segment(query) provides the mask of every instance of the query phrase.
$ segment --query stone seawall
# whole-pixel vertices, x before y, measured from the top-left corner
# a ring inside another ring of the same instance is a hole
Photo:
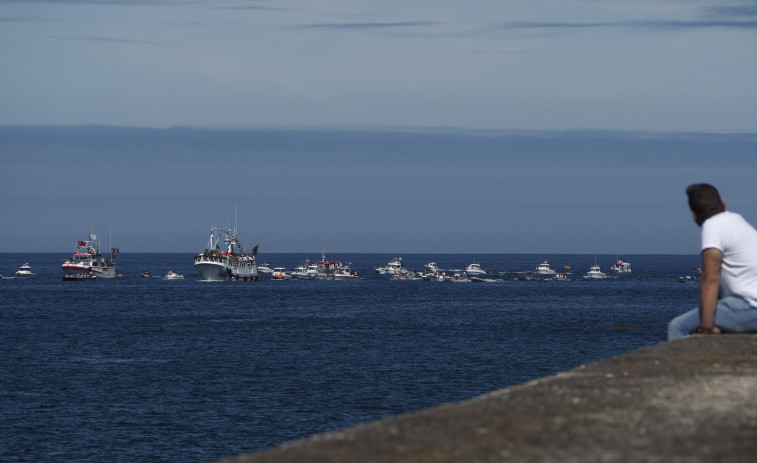
[[[757,461],[757,335],[698,335],[641,349],[566,372],[494,392],[459,403],[451,403],[342,430],[316,435],[257,453],[242,455],[222,461],[226,463],[299,462],[423,462],[752,462]]]

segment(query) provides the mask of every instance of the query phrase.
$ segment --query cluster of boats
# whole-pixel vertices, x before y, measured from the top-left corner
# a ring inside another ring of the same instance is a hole
[[[395,279],[406,279],[413,280],[420,279],[428,281],[484,281],[483,276],[488,274],[479,263],[473,263],[468,265],[465,270],[447,272],[439,268],[436,262],[430,262],[424,265],[424,269],[422,272],[413,270],[409,270],[405,268],[401,257],[395,257],[392,261],[388,262],[385,266],[375,267],[375,272],[384,275],[390,275]]]
[[[163,279],[168,280],[173,280],[184,279],[184,276],[179,274],[174,270],[170,269],[164,277],[162,277]],[[146,278],[156,278],[150,271],[146,271],[141,274],[141,277]]]
[[[359,279],[358,273],[350,268],[351,264],[327,258],[324,251],[320,260],[313,264],[308,261],[290,271],[283,267],[272,267],[267,262],[257,265],[256,258],[258,245],[249,254],[237,237],[236,228],[228,230],[212,226],[207,248],[194,256],[194,266],[203,281],[254,281],[259,279],[261,273],[269,273],[272,280],[287,280],[293,278],[333,279],[340,280]],[[115,268],[115,256],[120,251],[115,247],[106,257],[101,254],[96,235],[91,232],[87,240],[77,241],[72,258],[63,261],[64,280],[76,281],[103,278],[115,278],[121,276]],[[478,262],[471,263],[464,270],[447,272],[440,269],[435,262],[426,263],[422,272],[408,270],[403,264],[401,257],[395,257],[385,265],[374,268],[376,273],[399,279],[422,279],[432,281],[483,281],[487,273]],[[546,259],[532,271],[518,273],[518,279],[535,279],[536,275],[550,277],[556,280],[567,280],[570,272],[553,270]],[[631,273],[630,263],[619,257],[609,270],[613,273]],[[595,263],[583,277],[592,279],[605,278],[607,274]],[[15,275],[20,276],[34,276],[26,262]],[[170,280],[185,278],[172,269],[162,278]],[[142,277],[153,277],[150,272],[143,272]]]
[[[536,275],[545,276],[551,276],[555,280],[569,280],[568,271],[572,269],[567,264],[564,268],[565,271],[558,272],[550,267],[548,260],[538,265],[533,273],[518,273],[518,279],[534,279]],[[612,273],[631,273],[631,268],[630,263],[619,257],[609,270]],[[602,271],[600,266],[596,262],[590,268],[584,276],[584,278],[591,279],[601,279],[607,277],[607,273]]]
[[[288,280],[292,278],[331,279],[340,280],[359,279],[358,273],[350,268],[351,263],[344,263],[340,261],[327,258],[325,252],[322,252],[321,260],[313,264],[307,258],[305,263],[294,268],[289,272],[283,267],[277,267],[271,268],[267,262],[263,263],[258,267],[258,271],[262,273],[270,273],[273,280]]]
[[[417,279],[445,281],[485,281],[483,277],[488,273],[477,263],[470,264],[462,271],[448,273],[440,270],[435,262],[431,262],[425,265],[423,272],[409,271],[404,268],[400,258],[395,258],[386,265],[374,268],[378,274],[391,274],[394,278],[405,279]],[[541,278],[550,277],[555,280],[568,280],[570,266],[565,266],[565,271],[559,272],[551,268],[549,263],[547,259],[531,272],[519,272],[516,278],[524,280],[536,279],[538,274]],[[631,273],[630,263],[619,257],[609,270],[613,273]],[[592,279],[607,278],[607,273],[601,271],[601,267],[595,263],[583,277]]]
[[[682,276],[679,277],[679,281],[682,283],[697,283],[700,279],[696,276],[702,273],[702,268],[698,266],[694,268],[694,274],[689,274]]]
[[[257,245],[249,255],[234,232],[216,227],[211,227],[210,237],[207,248],[202,252],[194,256],[194,265],[203,281],[223,281],[236,280],[251,281],[259,279],[255,256],[257,252]],[[77,241],[72,258],[64,261],[62,267],[64,274],[63,279],[69,281],[77,281],[98,279],[103,278],[107,279],[121,276],[115,268],[115,255],[121,252],[116,248],[111,248],[110,254],[106,256],[101,255],[96,235],[90,233],[89,239],[82,241]],[[169,280],[183,279],[184,277],[172,269],[162,278]],[[141,277],[150,278],[154,276],[148,271],[143,273]],[[224,248],[220,248],[223,242]]]
[[[194,266],[204,281],[224,281],[235,280],[252,281],[260,279],[255,259],[257,251],[257,245],[249,255],[238,239],[235,231],[224,230],[218,227],[212,227],[207,248],[202,252],[194,256]],[[115,255],[121,252],[116,248],[111,248],[111,252],[106,257],[101,254],[97,236],[90,232],[88,239],[77,241],[72,258],[64,261],[62,267],[64,274],[63,279],[69,281],[76,281],[117,278],[121,276],[115,266]],[[183,279],[184,277],[172,269],[162,278],[169,280]],[[150,278],[154,276],[148,271],[143,273],[141,277]]]

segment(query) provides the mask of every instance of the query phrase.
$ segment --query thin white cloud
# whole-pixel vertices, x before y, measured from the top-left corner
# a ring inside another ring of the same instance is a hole
[[[433,25],[435,23],[418,21],[408,21],[404,22],[374,22],[330,23],[310,24],[301,26],[305,28],[324,29],[333,29],[337,30],[350,29],[384,29],[407,28],[413,28]]]
[[[44,39],[59,41],[80,41],[95,42],[121,44],[138,44],[157,45],[162,43],[153,41],[139,40],[134,39],[100,36],[48,36]]]
[[[502,23],[498,26],[503,29],[582,29],[605,28],[645,28],[668,29],[685,29],[718,28],[753,29],[757,28],[757,20],[713,20],[644,20],[609,22],[521,22]]]

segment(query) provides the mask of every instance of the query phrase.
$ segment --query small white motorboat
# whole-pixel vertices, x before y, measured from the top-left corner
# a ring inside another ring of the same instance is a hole
[[[429,273],[434,274],[436,273],[440,270],[435,262],[430,262],[424,265],[424,267],[425,273]]]
[[[536,273],[544,275],[552,275],[556,273],[556,271],[550,268],[548,261],[549,260],[545,260],[543,263],[538,265],[536,269],[535,268]]]
[[[413,270],[404,275],[404,279],[409,280],[419,280],[424,279],[424,273],[422,272],[417,271]]]
[[[590,269],[587,273],[585,277],[595,279],[605,278],[606,274],[605,273],[601,271],[600,266],[595,264]]]
[[[305,278],[309,277],[308,270],[309,265],[309,261],[307,260],[306,260],[304,265],[302,265],[298,266],[291,270],[291,277]],[[274,271],[276,270],[275,268]]]
[[[349,267],[343,265],[343,267],[336,269],[333,274],[333,279],[337,280],[359,279],[357,271],[351,271]]]
[[[480,264],[476,263],[472,263],[466,267],[465,273],[469,275],[484,275],[488,273],[482,268]]]
[[[36,274],[32,272],[30,266],[28,262],[25,262],[19,269],[15,274],[18,277],[34,277],[37,275]]]
[[[165,276],[164,279],[171,280],[185,279],[184,278],[184,276],[177,273],[175,270],[171,269]]]
[[[269,263],[265,262],[258,266],[258,272],[261,273],[272,273],[273,271]]]
[[[322,274],[320,273],[326,273],[321,271],[321,269],[318,264],[309,264],[306,269],[305,274],[307,277],[314,278],[318,277]]]
[[[290,279],[290,275],[287,273],[285,268],[281,267],[277,267],[272,270],[272,274],[271,278],[274,280],[286,280]]]
[[[392,261],[388,262],[386,266],[382,267],[376,267],[375,271],[380,274],[387,274],[391,275],[404,274],[408,273],[408,270],[406,270],[401,262],[402,258],[395,257]]]
[[[452,276],[452,281],[457,282],[469,282],[471,281],[466,272],[462,272],[458,273],[454,273]]]

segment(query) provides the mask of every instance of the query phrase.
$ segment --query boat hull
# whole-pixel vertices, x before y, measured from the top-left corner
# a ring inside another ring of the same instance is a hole
[[[62,267],[66,275],[93,275],[98,278],[106,279],[118,277],[115,267],[105,266],[95,266],[76,264],[72,264],[64,263]]]
[[[258,280],[259,276],[255,265],[244,265],[236,267],[217,262],[204,262],[200,261],[195,263],[195,267],[200,274],[203,281],[220,281],[241,280],[245,281]]]
[[[195,263],[195,268],[200,274],[202,281],[228,281],[231,279],[232,273],[230,268],[220,263],[203,262]]]
[[[587,273],[586,277],[592,279],[597,279],[606,278],[606,274],[604,273],[588,272],[590,273]]]
[[[94,275],[87,273],[89,274],[65,274],[63,277],[63,281],[83,281],[96,280],[96,277]]]
[[[610,271],[614,273],[630,273],[632,269],[628,268],[623,267],[625,268],[611,268]]]

